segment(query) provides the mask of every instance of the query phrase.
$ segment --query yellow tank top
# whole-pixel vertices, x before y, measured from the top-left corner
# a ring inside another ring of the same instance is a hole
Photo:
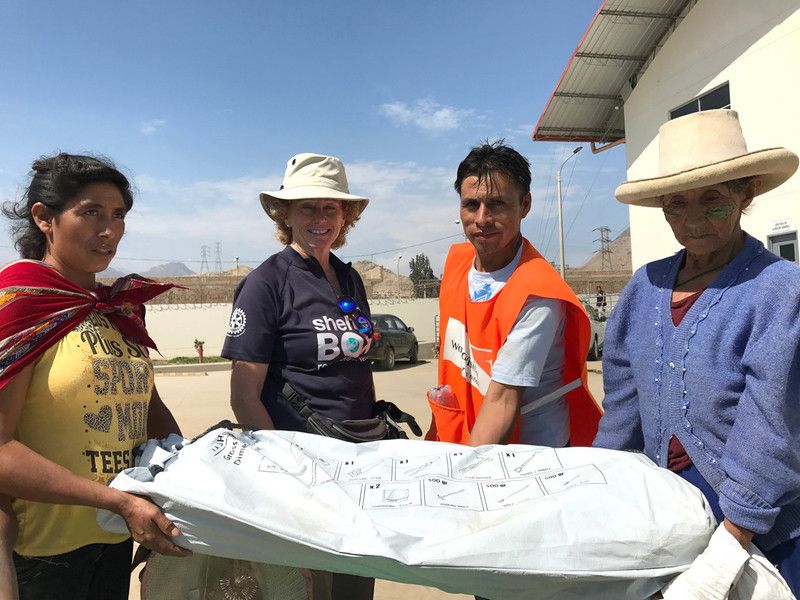
[[[17,427],[15,438],[41,455],[65,467],[80,476],[107,485],[120,470],[133,466],[133,450],[147,438],[147,417],[153,382],[153,368],[146,348],[125,340],[107,318],[94,311],[77,327],[44,353],[35,364],[32,380]],[[95,508],[14,500],[13,508],[19,523],[19,535],[15,550],[22,556],[46,556],[64,553],[92,543],[116,543],[126,540],[127,536],[105,532],[95,522]]]

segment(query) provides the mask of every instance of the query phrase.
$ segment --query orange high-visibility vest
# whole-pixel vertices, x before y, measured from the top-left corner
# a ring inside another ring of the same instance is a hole
[[[439,385],[450,384],[458,403],[458,407],[447,407],[430,401],[436,440],[466,444],[491,380],[492,368],[498,352],[505,342],[527,299],[532,296],[562,300],[566,307],[563,383],[575,382],[575,387],[565,394],[570,413],[570,444],[574,446],[589,446],[595,436],[602,411],[588,390],[586,360],[591,334],[589,319],[580,301],[562,278],[525,238],[520,263],[500,292],[487,302],[470,301],[468,289],[468,274],[475,260],[475,248],[469,243],[452,245],[446,261],[440,291],[440,330]],[[509,441],[519,442],[520,421],[519,417]]]

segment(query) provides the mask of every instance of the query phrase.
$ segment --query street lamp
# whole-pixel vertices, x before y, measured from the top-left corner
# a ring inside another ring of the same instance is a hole
[[[400,281],[399,268],[400,260],[402,259],[402,255],[398,255],[396,258],[396,273],[397,277],[396,282],[397,290],[398,296],[400,292]]]
[[[463,224],[461,220],[459,219],[455,219],[454,222],[455,224],[463,227]],[[468,241],[468,238],[466,233],[467,232],[462,229],[463,237],[464,235],[464,240],[465,242]]]
[[[566,162],[582,150],[582,146],[577,146],[572,152],[561,164],[557,172],[558,219],[559,225],[560,260],[560,273],[563,279],[565,277],[565,261],[563,215],[562,206],[561,177],[561,172]]]

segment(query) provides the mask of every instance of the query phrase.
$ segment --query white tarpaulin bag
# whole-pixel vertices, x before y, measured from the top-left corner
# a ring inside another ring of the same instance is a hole
[[[640,454],[589,448],[556,449],[522,445],[470,447],[438,442],[394,440],[357,444],[301,433],[276,431],[240,432],[217,429],[175,451],[175,441],[149,442],[138,466],[117,475],[111,487],[151,497],[182,531],[176,543],[198,553],[274,564],[348,573],[437,587],[449,592],[474,594],[498,600],[523,598],[601,600],[645,599],[686,568],[704,550],[717,523],[699,490]],[[109,531],[126,532],[124,521],[113,513],[98,510],[98,522]]]
[[[746,551],[735,538],[723,526],[719,525],[708,546],[687,570],[671,582],[662,590],[663,600],[794,600],[794,596],[786,582],[778,571],[760,551],[751,543]]]

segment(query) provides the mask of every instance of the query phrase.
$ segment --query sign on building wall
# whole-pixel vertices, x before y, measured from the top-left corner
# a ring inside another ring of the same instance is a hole
[[[791,219],[786,218],[773,221],[770,231],[772,234],[786,231],[790,231],[794,229],[792,226]]]

